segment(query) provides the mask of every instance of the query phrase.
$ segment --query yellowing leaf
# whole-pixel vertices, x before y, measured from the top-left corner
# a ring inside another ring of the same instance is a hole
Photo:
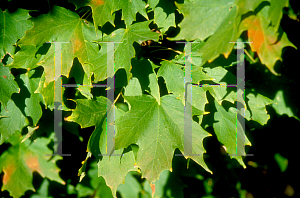
[[[296,48],[289,40],[285,32],[280,28],[278,30],[271,26],[269,26],[268,14],[269,6],[265,6],[258,14],[250,16],[246,18],[241,22],[241,26],[240,28],[248,30],[248,37],[251,42],[250,44],[252,51],[257,52],[258,55],[262,63],[266,65],[267,67],[273,74],[278,75],[278,74],[274,69],[275,62],[278,60],[282,60],[281,54],[284,47],[290,46]]]
[[[60,178],[58,173],[59,171],[55,164],[57,160],[62,158],[58,156],[54,156],[50,161],[48,160],[52,157],[45,154],[52,154],[52,152],[47,146],[51,139],[42,138],[38,138],[35,142],[31,143],[28,139],[23,143],[21,143],[21,136],[16,134],[16,135],[12,137],[14,143],[12,147],[11,147],[2,154],[0,158],[0,170],[4,172],[3,183],[2,190],[8,190],[13,197],[20,197],[28,190],[35,190],[32,184],[32,174],[35,170],[42,176],[58,182],[62,184],[66,183]]]
[[[14,62],[10,64],[10,67],[17,68],[34,68],[38,66],[37,63],[41,64],[45,69],[45,86],[54,80],[54,74],[55,58],[62,58],[62,64],[61,75],[68,76],[75,57],[77,57],[80,63],[82,64],[85,71],[89,76],[92,71],[97,69],[96,81],[106,79],[106,64],[102,63],[106,61],[100,58],[103,53],[100,53],[98,44],[92,42],[98,38],[92,25],[86,23],[75,13],[58,6],[54,6],[51,12],[31,19],[34,23],[34,27],[26,32],[26,35],[17,44],[21,46],[21,50],[14,57]],[[46,42],[68,42],[70,43],[61,43],[61,49],[62,55],[54,53],[56,49],[54,43],[52,43],[50,48],[48,50]],[[48,52],[44,56],[40,56],[37,52],[39,50]],[[23,59],[24,54],[28,60],[25,63]],[[100,30],[97,34],[101,36]],[[98,67],[102,69],[99,71]],[[37,53],[37,56],[33,55]]]

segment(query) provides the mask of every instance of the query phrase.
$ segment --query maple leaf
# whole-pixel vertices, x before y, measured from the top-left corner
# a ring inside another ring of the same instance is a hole
[[[233,6],[233,0],[229,0],[221,1],[220,0],[214,1],[199,0],[197,1],[187,1],[182,4],[175,3],[179,10],[183,14],[184,18],[183,21],[178,26],[182,29],[177,36],[173,38],[168,38],[174,40],[185,40],[189,41],[197,39],[203,40],[215,33],[215,32],[223,20],[227,16],[230,11],[230,7]]]
[[[9,68],[4,66],[0,61],[0,102],[3,104],[4,108],[7,108],[7,104],[10,99],[11,99],[11,95],[14,93],[18,93],[20,90],[18,87],[17,83],[14,81],[14,77],[10,72]]]
[[[34,25],[28,20],[27,20],[30,16],[28,11],[23,9],[19,9],[12,13],[11,14],[8,10],[2,11],[0,8],[0,32],[1,30],[0,39],[0,61],[6,53],[13,54],[14,52],[14,46],[13,46],[17,41],[17,40],[21,38],[25,35],[25,31],[31,28]]]
[[[203,64],[208,61],[209,63],[213,61],[215,59],[221,54],[223,54],[227,59],[235,44],[229,42],[236,42],[236,41],[239,37],[241,33],[238,28],[239,28],[240,17],[236,18],[237,13],[237,9],[236,7],[232,7],[228,15],[227,16],[220,25],[219,27],[214,34],[210,37],[208,39],[203,46],[199,50],[196,54],[203,54],[202,59],[203,57],[202,62]],[[215,47],[210,47],[213,46]]]
[[[14,61],[9,66],[13,68],[28,68],[32,69],[41,64],[45,69],[45,86],[54,80],[54,61],[55,45],[51,43],[51,47],[47,50],[40,47],[47,48],[45,42],[71,42],[69,43],[61,43],[62,61],[62,67],[61,74],[67,76],[72,66],[74,57],[77,57],[88,76],[94,69],[99,71],[99,67],[101,67],[102,72],[97,72],[96,79],[94,80],[104,80],[106,77],[106,66],[101,59],[101,53],[97,44],[91,42],[98,39],[98,38],[91,24],[86,24],[77,14],[62,7],[54,6],[51,12],[31,19],[34,23],[34,27],[26,32],[26,35],[17,44],[22,48],[14,57]],[[38,50],[43,50],[47,52],[45,55],[39,55]],[[97,35],[101,35],[99,30]],[[58,54],[56,57],[60,57]],[[26,61],[24,63],[24,57]]]
[[[244,154],[245,152],[244,146],[247,145],[252,145],[246,136],[242,126],[239,121],[237,121],[235,109],[234,108],[230,108],[227,112],[222,105],[218,104],[216,100],[215,99],[215,104],[217,111],[214,116],[214,117],[217,122],[213,124],[214,129],[218,139],[225,147],[226,148],[226,152],[231,155],[231,158],[235,158],[245,169],[247,167],[246,166],[243,161],[241,156],[234,156],[234,154]]]
[[[129,102],[131,109],[116,121],[116,127],[117,131],[115,141],[116,150],[127,147],[135,142],[140,147],[137,156],[137,165],[141,168],[142,174],[150,183],[158,179],[159,174],[164,170],[171,168],[172,157],[176,148],[179,148],[180,152],[184,152],[183,144],[184,134],[184,107],[180,100],[176,99],[176,96],[168,95],[161,97],[160,106],[154,97],[147,95],[143,95],[139,96],[128,96],[124,99]],[[201,154],[201,156],[191,156],[191,158],[203,167],[210,172],[203,159],[202,153],[206,152],[202,144],[204,138],[210,135],[195,122],[194,121],[192,126],[193,130],[193,153]]]
[[[153,1],[148,1],[149,7],[151,7],[154,11],[154,21],[158,26],[158,28],[163,35],[171,26],[175,27],[176,26],[175,21],[175,13],[176,7],[173,1],[169,0],[161,0],[159,1],[155,0],[151,0]]]
[[[131,25],[125,29],[121,28],[113,32],[109,35],[102,38],[103,39],[97,40],[100,42],[113,42],[111,41],[119,42],[123,42],[121,43],[115,43],[115,71],[116,71],[120,68],[124,68],[127,74],[127,79],[131,78],[131,73],[129,72],[131,68],[131,60],[135,55],[135,50],[132,43],[136,42],[148,40],[152,40],[157,41],[159,38],[159,34],[155,32],[152,32],[148,27],[151,22],[152,21],[146,21],[137,23]],[[100,43],[101,47],[108,44],[102,44]]]
[[[268,18],[271,22],[271,23],[275,30],[277,30],[279,28],[281,19],[283,15],[283,8],[285,7],[289,7],[289,0],[279,0],[281,1],[275,0],[269,0],[270,2],[270,7],[268,13]]]
[[[37,171],[42,177],[46,177],[51,180],[56,181],[62,184],[66,183],[60,178],[58,173],[59,171],[55,164],[57,160],[62,159],[60,156],[54,156],[53,158],[50,156],[46,156],[46,154],[51,154],[51,150],[46,145],[50,143],[50,139],[44,138],[38,138],[33,144],[28,140],[22,143],[21,142],[22,138],[20,134],[16,134],[11,137],[10,141],[13,145],[1,155],[0,160],[0,170],[4,172],[3,183],[2,190],[8,190],[13,197],[20,197],[28,190],[35,190],[32,184],[32,172]],[[49,161],[50,157],[52,159]]]
[[[110,22],[113,26],[115,24],[113,23],[114,17],[114,12],[119,10],[122,9],[122,19],[125,20],[125,23],[127,27],[135,20],[136,20],[136,13],[138,12],[143,15],[147,20],[148,18],[145,7],[146,5],[144,1],[136,0],[129,0],[131,1],[125,0],[91,0],[87,1],[77,0],[69,0],[69,2],[74,3],[72,4],[76,5],[76,9],[86,6],[90,6],[92,8],[95,30],[99,26],[103,26],[106,22]]]
[[[266,6],[255,15],[252,15],[244,19],[241,23],[240,27],[243,31],[247,29],[248,33],[248,37],[251,42],[250,44],[252,51],[257,52],[258,55],[262,63],[266,65],[266,66],[273,74],[278,75],[278,74],[274,69],[275,62],[278,60],[282,60],[281,54],[284,47],[290,46],[296,48],[288,39],[287,36],[280,26],[278,30],[271,26],[269,26],[268,13],[270,6]]]
[[[251,120],[252,120],[256,121],[262,125],[265,125],[270,118],[271,117],[267,114],[266,105],[271,104],[274,102],[270,99],[260,94],[255,95],[251,93],[246,96],[249,100],[248,102],[249,108],[249,109],[245,110],[249,112],[250,109],[251,113]],[[250,116],[247,117],[247,119],[250,120]]]
[[[78,99],[73,101],[77,102],[77,106],[75,110],[74,109],[72,115],[66,118],[65,120],[68,121],[76,122],[83,128],[89,127],[94,125],[99,124],[104,117],[106,113],[106,106],[107,102],[106,98],[102,97],[97,97],[96,100]]]
[[[19,105],[22,101],[18,99],[21,97],[15,97],[17,98],[13,101],[14,100],[9,100],[6,107],[7,109],[8,110],[2,109],[1,108],[0,115],[1,115],[0,120],[0,132],[1,130],[0,144],[7,140],[17,131],[21,131],[24,125],[25,121],[25,116],[21,110],[19,109],[17,105]]]

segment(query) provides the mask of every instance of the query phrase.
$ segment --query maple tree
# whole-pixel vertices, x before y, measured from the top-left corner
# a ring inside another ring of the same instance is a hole
[[[68,0],[63,6],[50,1],[45,2],[48,11],[18,8],[11,12],[15,0],[10,0],[1,6],[0,23],[0,146],[7,146],[0,156],[0,172],[2,172],[2,191],[7,190],[10,196],[20,197],[29,190],[38,192],[31,196],[50,197],[45,191],[54,180],[59,185],[68,186],[68,194],[76,194],[80,197],[92,196],[97,197],[138,197],[140,193],[145,196],[163,197],[164,182],[175,168],[174,164],[176,160],[184,160],[185,167],[200,167],[205,174],[215,174],[206,158],[207,150],[204,141],[211,136],[215,137],[231,160],[236,160],[241,167],[246,168],[245,157],[233,154],[246,152],[245,146],[253,146],[247,136],[247,131],[238,120],[238,116],[242,116],[250,127],[258,128],[267,124],[270,118],[267,108],[271,105],[278,115],[286,114],[298,120],[297,113],[286,106],[282,90],[278,90],[273,99],[252,87],[246,72],[245,92],[226,85],[237,84],[237,49],[234,42],[241,41],[245,42],[245,59],[247,66],[265,68],[275,76],[280,76],[275,67],[278,60],[283,61],[283,52],[288,47],[297,49],[296,45],[291,42],[280,24],[283,15],[288,15],[291,19],[299,21],[288,0],[227,0],[223,1],[189,0],[182,1],[166,0],[83,0]],[[55,62],[61,58],[61,77],[63,85],[75,85],[72,87],[62,86],[61,90],[63,118],[61,126],[64,132],[73,134],[87,146],[85,158],[78,159],[83,162],[78,169],[79,182],[75,185],[63,179],[60,174],[59,161],[69,157],[49,156],[57,149],[55,143],[58,139],[53,123],[56,98]],[[186,99],[187,61],[191,62],[191,105],[192,115],[191,148],[194,155],[185,155],[185,117]],[[98,155],[108,153],[108,125],[115,126],[114,151],[115,156]],[[32,185],[34,171],[45,178],[39,189]],[[238,115],[236,109],[239,97],[245,99],[245,115]],[[109,50],[113,50],[114,76],[108,74]],[[114,89],[114,100],[110,101],[106,93],[109,89]],[[114,80],[113,88],[109,85],[98,87],[92,85],[107,84],[112,76]],[[57,47],[54,42],[61,43],[61,55],[56,53]],[[106,117],[113,114],[115,122],[109,124]],[[83,136],[80,130],[90,129],[89,136]],[[177,41],[191,42],[190,47]],[[174,184],[177,190],[182,190],[182,186]],[[113,48],[108,47],[108,43],[113,43]],[[174,154],[183,154],[183,159]],[[244,132],[238,135],[237,130]],[[207,84],[215,86],[201,86]]]

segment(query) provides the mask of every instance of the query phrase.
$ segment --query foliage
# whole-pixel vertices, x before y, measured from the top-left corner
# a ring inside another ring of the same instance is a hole
[[[299,22],[298,16],[288,0],[217,0],[213,1],[199,0],[176,1],[172,0],[97,0],[41,1],[38,8],[29,4],[25,6],[17,0],[7,0],[1,5],[0,22],[0,141],[1,147],[0,166],[3,196],[24,197],[53,197],[71,195],[78,197],[190,197],[197,196],[212,197],[219,184],[214,186],[212,177],[219,177],[221,171],[217,167],[220,158],[228,179],[234,168],[259,167],[255,162],[234,154],[248,152],[251,146],[255,147],[255,140],[251,132],[270,125],[272,108],[274,117],[284,115],[299,121],[297,110],[293,102],[289,103],[284,87],[266,87],[259,83],[257,75],[273,83],[280,77],[277,65],[284,61],[283,54],[285,49],[298,49],[289,39],[281,24],[282,17],[286,15]],[[73,87],[61,87],[63,118],[63,153],[71,152],[75,165],[68,161],[68,156],[51,156],[61,145],[55,145],[59,140],[54,127],[55,89],[55,61],[61,58],[61,70],[62,84],[73,84]],[[185,155],[185,134],[186,66],[187,61],[191,62],[192,84],[192,148],[193,156]],[[246,81],[245,92],[226,85],[237,84],[237,55],[236,40],[245,42]],[[99,156],[108,152],[107,129],[115,125],[114,153],[119,155]],[[283,173],[288,169],[288,161],[284,155],[276,153],[273,157]],[[241,189],[241,183],[233,178],[230,196],[244,196],[246,191]],[[109,57],[112,51],[108,43],[114,42],[114,77],[108,73],[107,64],[112,61]],[[245,99],[245,116],[237,111],[237,96]],[[203,187],[198,193],[190,191],[192,185],[186,180],[200,182]],[[115,80],[114,87],[96,87],[91,85],[107,84],[110,77]],[[110,101],[106,96],[108,89],[114,89],[114,101]],[[71,176],[62,174],[70,167],[79,173]],[[57,46],[52,42],[66,42],[61,44],[61,55],[57,53]],[[105,118],[113,113],[116,119],[112,124]],[[177,41],[191,41],[191,49]],[[218,155],[211,154],[211,148],[221,148]],[[238,116],[245,118],[246,128],[241,125]],[[244,134],[237,135],[238,127]],[[290,81],[287,86],[296,84]],[[219,86],[202,86],[203,84]]]

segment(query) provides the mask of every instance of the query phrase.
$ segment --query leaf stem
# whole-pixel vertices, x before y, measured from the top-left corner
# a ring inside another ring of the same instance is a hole
[[[165,49],[158,49],[150,52],[150,53],[161,50],[170,50],[175,52],[179,54],[182,54],[183,52],[176,50],[175,50],[171,48],[167,48]],[[163,48],[164,47],[158,46],[148,46],[151,47],[159,47]]]
[[[89,10],[83,14],[80,18],[81,19],[88,13],[91,11]]]
[[[244,49],[244,50],[246,54],[253,63],[255,63],[256,62],[246,49]]]
[[[113,104],[115,104],[118,99],[120,96],[121,93],[122,95],[122,91],[124,87],[122,87],[122,88],[118,95],[116,99],[115,99]]]

